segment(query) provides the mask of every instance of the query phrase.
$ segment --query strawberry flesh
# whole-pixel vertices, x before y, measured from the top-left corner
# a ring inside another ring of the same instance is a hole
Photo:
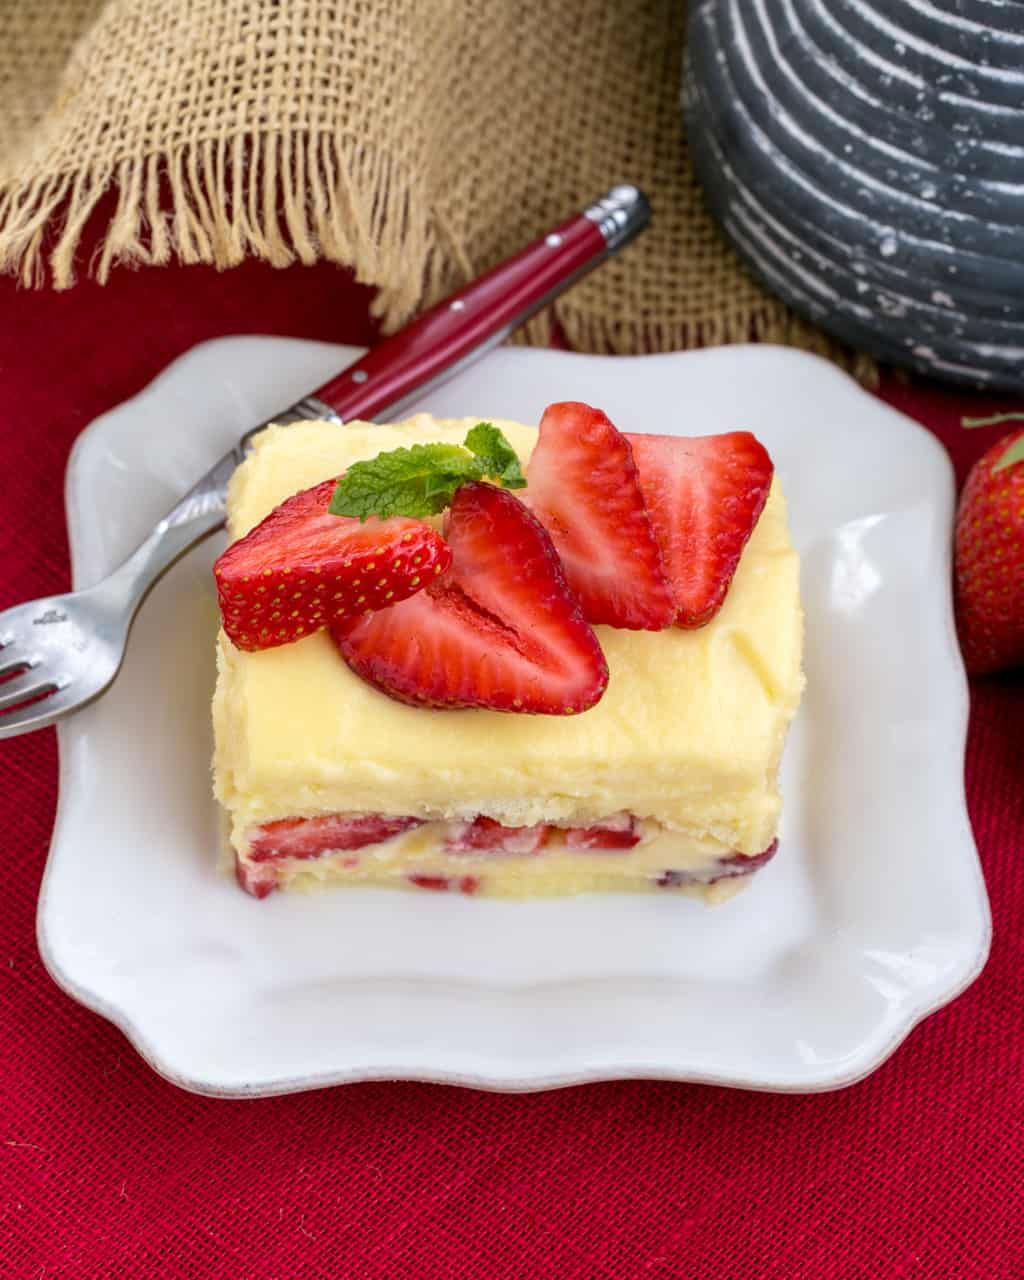
[[[477,877],[466,875],[453,880],[447,877],[413,873],[407,876],[408,881],[417,887],[439,892],[455,891],[467,895],[473,895],[479,887],[479,881]]]
[[[676,614],[674,600],[640,487],[629,441],[601,411],[582,403],[566,402],[550,405],[541,419],[538,440],[528,465],[526,501],[550,533],[570,583],[589,621],[629,629],[660,630],[672,624]]]
[[[354,850],[386,841],[403,832],[420,825],[422,820],[412,817],[390,817],[379,814],[354,814],[341,813],[315,817],[282,819],[265,824],[255,830],[250,840],[249,858],[257,864],[288,859],[314,859],[329,853]]]
[[[419,593],[397,605],[355,619],[334,621],[330,631],[343,657],[354,672],[392,698],[415,705],[441,708],[484,707],[502,711],[560,715],[582,712],[598,702],[607,685],[608,668],[595,635],[567,583],[556,550],[543,526],[512,493],[482,482],[471,482],[458,489],[447,517],[446,532],[452,555],[451,569]]]
[[[256,866],[236,856],[235,863],[235,875],[237,883],[248,894],[258,899],[263,899],[278,887],[277,871],[272,867]]]
[[[747,431],[696,438],[628,433],[642,491],[674,595],[677,626],[695,628],[706,624],[721,607],[745,546],[767,501],[774,468],[766,449]]]
[[[448,568],[452,556],[443,539],[432,527],[420,521],[402,518],[360,520],[332,515],[328,509],[337,481],[331,479],[286,499],[246,535],[230,545],[213,566],[224,629],[237,648],[253,651],[293,642],[341,618],[383,608],[412,595]]]
[[[418,887],[434,891],[447,892],[451,882],[447,877],[413,873],[407,876],[408,881]]]
[[[546,824],[518,827],[505,826],[488,817],[480,815],[471,822],[464,823],[458,830],[446,838],[444,847],[446,852],[455,853],[484,851],[498,853],[527,855],[538,852],[546,842],[550,829]]]
[[[635,820],[628,814],[592,826],[571,828],[566,830],[565,843],[568,848],[577,850],[594,849],[627,849],[635,847],[641,839],[641,833]]]

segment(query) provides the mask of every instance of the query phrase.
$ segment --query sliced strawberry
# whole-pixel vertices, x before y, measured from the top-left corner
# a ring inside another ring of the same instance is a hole
[[[462,876],[456,879],[440,876],[412,873],[407,876],[408,881],[417,887],[439,892],[446,892],[453,891],[468,895],[474,894],[479,886],[479,878],[470,875]]]
[[[660,630],[672,624],[677,611],[637,478],[637,472],[628,440],[601,411],[576,401],[549,405],[541,420],[538,440],[528,466],[526,501],[546,527],[563,562],[569,584],[578,595],[588,621],[631,629]]]
[[[446,877],[412,873],[407,876],[408,881],[417,887],[440,892],[448,892],[451,881]]]
[[[547,824],[518,827],[505,826],[481,814],[472,821],[463,824],[445,839],[445,851],[455,853],[481,851],[526,855],[535,853],[545,844],[550,828]]]
[[[776,838],[766,849],[755,855],[747,855],[735,852],[719,861],[719,869],[710,883],[716,883],[722,879],[750,874],[770,861],[775,855],[778,849],[778,841]]]
[[[379,814],[338,813],[316,817],[280,819],[257,827],[250,839],[249,858],[256,863],[279,861],[283,859],[313,859],[329,852],[354,850],[382,842],[421,824],[422,820],[414,817],[390,817]]]
[[[695,883],[706,885],[715,884],[722,880],[751,874],[771,860],[776,854],[779,840],[775,839],[765,850],[755,855],[747,855],[735,852],[717,860],[710,875],[706,872],[677,870],[667,870],[659,874],[655,882],[658,886],[670,888]]]
[[[411,595],[449,567],[451,555],[440,534],[422,521],[400,518],[359,520],[330,514],[328,508],[337,481],[329,480],[290,497],[218,558],[214,570],[224,628],[231,641],[242,650],[259,650],[292,642],[325,626],[337,618],[384,607]]]
[[[245,892],[259,899],[263,899],[278,887],[277,871],[273,867],[255,866],[236,855],[235,864],[236,881]]]
[[[673,590],[679,627],[696,628],[708,622],[721,606],[743,551],[767,500],[773,474],[773,463],[762,445],[749,432],[736,432],[697,438],[627,433],[639,475],[640,484]]]
[[[565,843],[568,848],[577,850],[588,849],[627,849],[637,846],[642,836],[637,822],[631,815],[625,814],[585,828],[580,827],[568,828],[565,834]]]
[[[562,715],[584,711],[596,703],[607,686],[608,668],[597,640],[566,580],[555,548],[540,522],[509,492],[481,482],[472,482],[458,489],[447,517],[446,531],[453,558],[449,572],[406,601],[373,614],[335,623],[330,630],[347,664],[364,679],[397,700],[432,707],[486,707],[504,711]]]

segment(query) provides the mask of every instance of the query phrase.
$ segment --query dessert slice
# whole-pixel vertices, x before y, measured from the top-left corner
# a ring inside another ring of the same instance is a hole
[[[467,561],[458,525],[470,500],[457,494],[447,518],[452,565],[434,586],[386,608],[262,651],[246,651],[220,633],[215,700],[215,789],[229,819],[229,842],[240,883],[254,895],[333,882],[524,897],[601,890],[683,891],[716,898],[729,892],[773,854],[780,806],[776,774],[786,732],[802,691],[799,565],[788,535],[783,498],[776,481],[736,547],[720,608],[700,627],[689,614],[673,626],[659,586],[656,631],[598,625],[593,629],[607,665],[607,687],[579,622],[571,620],[555,571],[540,592],[554,592],[553,610],[536,611],[514,557],[488,556],[483,538]],[[461,444],[475,420],[441,421],[422,415],[398,425],[308,423],[266,430],[231,482],[228,532],[239,540],[287,499],[386,451],[426,443]],[[495,703],[440,710],[405,700],[430,682],[403,685],[411,670],[463,686],[482,668],[499,671],[517,654],[540,665],[541,680],[573,678],[582,695],[569,714],[514,714]],[[736,442],[720,436],[702,468],[714,480],[715,497],[699,503],[696,546],[723,547],[723,530],[708,527],[716,509],[735,516],[736,498],[718,461]],[[685,485],[656,444],[637,464],[640,484],[654,473],[670,476],[649,504],[654,531],[673,505],[685,504]],[[683,582],[684,558],[660,540],[665,576],[691,613],[719,589],[693,576]],[[538,436],[535,430],[502,421],[498,425],[526,466]],[[518,499],[498,489],[477,506],[506,513]],[[603,598],[642,617],[601,572]],[[561,507],[550,485],[535,515]],[[648,547],[643,558],[652,584],[657,576]],[[507,534],[496,524],[491,548]],[[485,614],[493,644],[482,641]],[[484,586],[476,570],[489,563]]]

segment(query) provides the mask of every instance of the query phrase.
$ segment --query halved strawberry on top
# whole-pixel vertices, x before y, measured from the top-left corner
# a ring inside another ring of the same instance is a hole
[[[332,479],[291,496],[217,559],[214,570],[224,628],[234,645],[245,650],[260,650],[292,642],[325,627],[338,618],[388,606],[419,591],[428,582],[448,569],[452,554],[439,532],[421,521],[402,517],[365,520],[331,514],[328,509],[337,482]]]
[[[450,570],[420,592],[401,603],[366,616],[332,623],[331,634],[351,670],[390,696],[410,704],[443,708],[485,707],[503,711],[548,714],[572,714],[586,710],[599,700],[607,686],[608,668],[595,635],[569,586],[551,539],[536,517],[510,492],[476,480],[457,489],[446,519],[446,533],[453,558]]]
[[[626,629],[659,630],[671,625],[677,615],[674,599],[641,490],[629,441],[601,411],[583,403],[563,402],[550,405],[541,419],[538,440],[527,469],[528,488],[524,498],[549,532],[588,620]]]
[[[673,591],[677,626],[693,628],[706,624],[721,607],[746,544],[766,503],[773,476],[773,462],[761,444],[750,432],[735,432],[694,438],[626,432],[638,472],[640,485]]]

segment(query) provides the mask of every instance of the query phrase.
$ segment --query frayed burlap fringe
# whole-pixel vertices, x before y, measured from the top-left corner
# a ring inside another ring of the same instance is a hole
[[[0,272],[17,275],[26,287],[48,283],[61,290],[74,284],[79,269],[83,233],[105,197],[116,198],[87,269],[102,284],[116,265],[160,266],[175,258],[185,264],[208,263],[224,270],[253,255],[281,268],[298,261],[308,265],[322,258],[355,267],[362,282],[381,285],[378,309],[397,323],[417,308],[434,272],[387,271],[386,263],[438,261],[426,215],[417,216],[415,194],[399,182],[385,155],[353,165],[335,135],[259,134],[249,138],[242,134],[151,155],[13,186],[0,196]]]
[[[596,0],[522,0],[514,6],[476,0],[172,0],[42,0],[10,10],[0,60],[0,270],[31,286],[69,287],[83,271],[105,283],[116,266],[159,266],[173,260],[228,268],[251,256],[280,267],[324,258],[345,265],[377,290],[376,309],[387,329],[487,267],[619,180],[637,181],[650,194],[656,215],[651,230],[528,325],[518,340],[547,344],[557,327],[573,349],[614,353],[667,350],[745,341],[777,342],[817,350],[870,380],[875,367],[824,337],[755,284],[710,221],[689,165],[678,102],[685,14],[679,0],[639,0],[623,6]]]

